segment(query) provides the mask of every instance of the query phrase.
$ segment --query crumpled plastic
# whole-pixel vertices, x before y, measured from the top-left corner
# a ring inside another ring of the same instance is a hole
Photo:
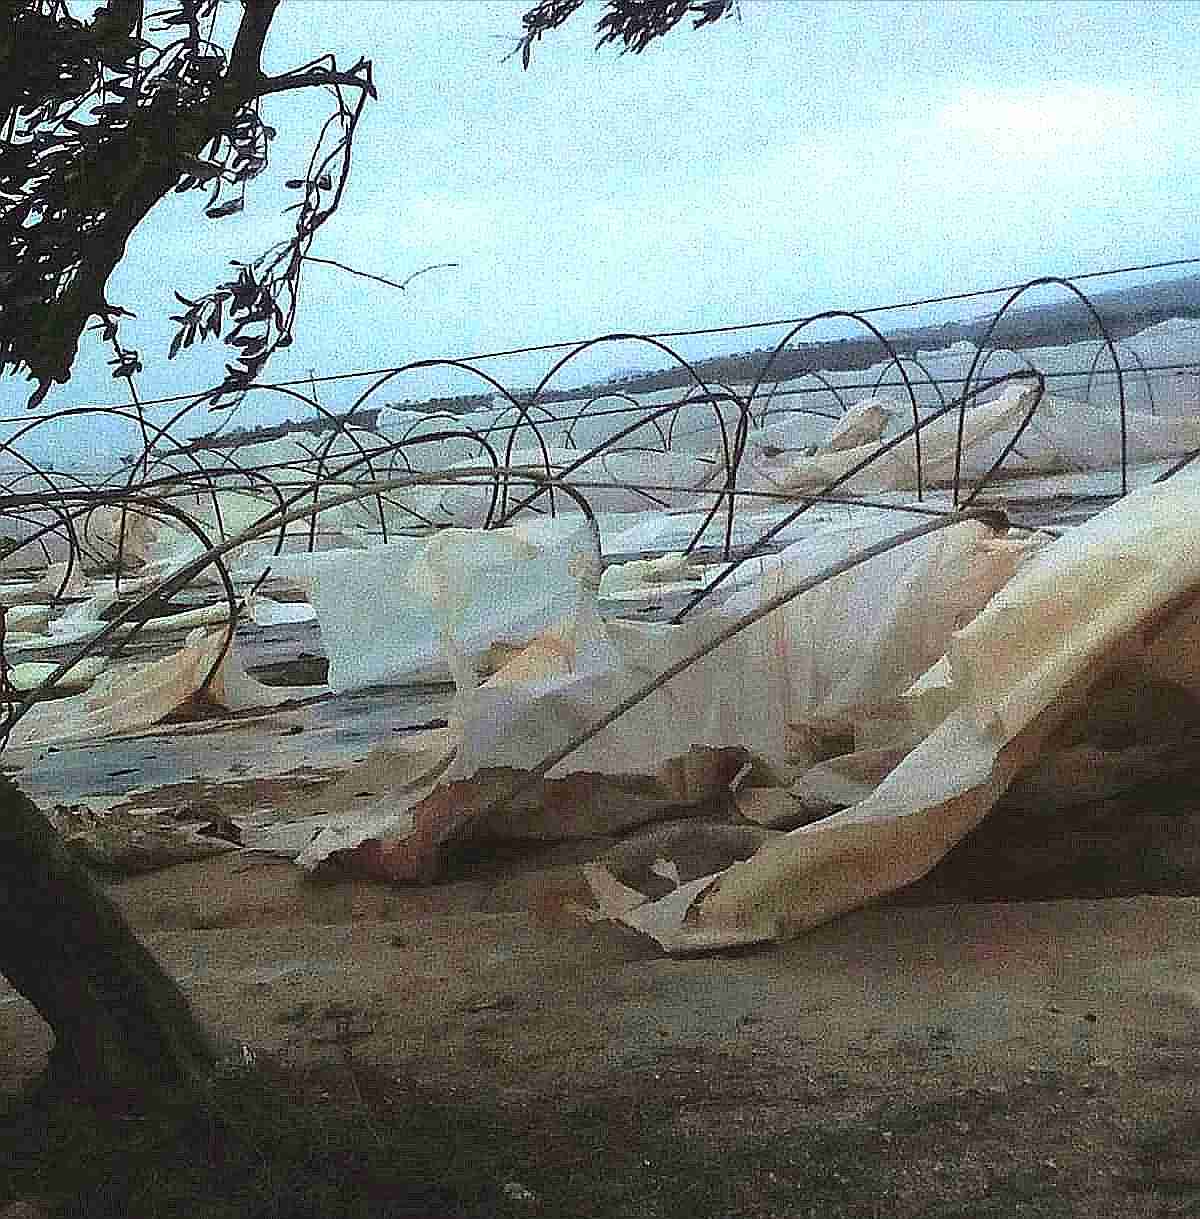
[[[197,693],[216,662],[224,642],[226,630],[197,628],[189,635],[183,647],[162,659],[143,664],[116,664],[97,675],[90,688],[83,693],[34,705],[15,725],[9,737],[8,747],[36,746],[115,735],[151,726],[184,707]],[[207,699],[232,711],[266,708],[327,692],[325,687],[270,687],[248,675],[231,645],[206,690]]]
[[[772,840],[747,861],[681,886],[665,898],[609,904],[612,915],[654,937],[667,951],[694,951],[777,939],[795,934],[921,877],[989,812],[1017,774],[1035,762],[1054,733],[1087,705],[1092,689],[1118,666],[1140,666],[1156,677],[1165,669],[1195,690],[1200,679],[1200,653],[1184,648],[1197,634],[1200,563],[1194,525],[1200,502],[1200,472],[1187,469],[1165,482],[1139,490],[1047,546],[998,591],[981,613],[950,637],[940,675],[945,715],[870,794],[847,809]]]
[[[541,796],[561,809],[594,796],[599,785],[624,778],[673,786],[674,807],[697,805],[727,789],[733,773],[722,750],[753,754],[766,768],[786,772],[795,760],[795,724],[836,712],[848,723],[873,704],[894,702],[926,664],[939,655],[959,618],[973,615],[1009,576],[1031,546],[998,545],[989,528],[972,520],[917,540],[866,564],[855,572],[804,593],[686,669],[548,772]],[[297,861],[309,868],[352,851],[359,867],[407,879],[430,873],[437,846],[484,813],[499,827],[507,814],[489,805],[520,774],[538,765],[633,691],[688,655],[781,588],[896,530],[894,522],[879,513],[852,530],[838,530],[726,605],[678,625],[600,621],[593,590],[582,589],[573,617],[538,638],[482,684],[461,683],[448,728],[410,737],[394,780],[357,814],[340,811],[328,833],[319,833]],[[798,639],[807,634],[808,664],[797,663]],[[546,808],[542,832],[550,833],[555,811]],[[862,619],[847,636],[851,610]]]
[[[1120,421],[1118,413],[1047,395],[1042,398],[1015,449],[1005,460],[1004,469],[1011,475],[1111,468],[1120,464]],[[878,441],[847,448],[822,449],[813,454],[747,452],[750,488],[797,496],[820,491],[878,453]],[[984,474],[999,455],[1028,412],[1037,391],[1013,382],[994,401],[968,408],[964,417],[961,472],[965,478]],[[1200,418],[1170,418],[1127,411],[1127,456],[1130,464],[1189,453],[1200,448]],[[844,485],[846,491],[862,493],[915,489],[917,485],[917,449],[911,437],[873,459]],[[952,411],[926,424],[921,431],[921,474],[924,485],[946,484],[953,480],[958,446],[959,413]],[[896,421],[908,425],[901,414]]]
[[[581,579],[598,581],[596,542],[591,526],[578,514],[559,520],[528,521],[508,528],[487,531],[447,529],[425,539],[406,539],[369,549],[282,556],[271,563],[275,574],[302,587],[316,611],[329,666],[329,685],[340,692],[387,684],[445,681],[453,676],[461,683],[474,684],[474,666],[494,643],[525,644],[549,625],[571,615],[579,599]]]
[[[702,497],[696,492],[711,485],[725,468],[718,457],[643,450],[605,450],[577,466],[586,451],[563,448],[521,448],[509,455],[505,464],[545,474],[548,468],[553,476],[571,467],[563,481],[580,484],[589,504],[595,512],[631,513],[657,509],[680,509],[695,506],[707,506],[712,497]],[[491,481],[441,488],[437,506],[451,519],[463,525],[482,526],[493,496]],[[509,489],[509,504],[525,499],[535,488],[518,480]],[[449,473],[483,466],[479,458],[474,457],[447,466]],[[576,502],[561,493],[554,498],[558,510],[577,510]],[[537,500],[538,509],[544,511],[550,496],[544,495]],[[592,486],[588,483],[620,484],[624,486]],[[505,462],[503,448],[496,455]]]

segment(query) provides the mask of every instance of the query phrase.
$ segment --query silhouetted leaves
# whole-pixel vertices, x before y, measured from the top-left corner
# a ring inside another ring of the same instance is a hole
[[[665,35],[686,17],[691,16],[693,28],[705,26],[737,11],[737,0],[606,0],[604,10],[596,24],[596,31],[601,35],[598,46],[613,42],[623,43],[622,50],[640,53],[654,40]],[[582,7],[582,0],[541,0],[521,18],[525,32],[518,42],[523,67],[528,69],[534,44],[546,33],[557,28]]]
[[[336,109],[310,159],[308,174],[293,187],[304,192],[290,237],[267,250],[236,279],[195,300],[175,294],[183,308],[167,355],[174,357],[197,341],[222,336],[238,353],[220,394],[236,394],[292,329],[303,255],[320,225],[332,214],[349,166],[349,145],[366,97],[375,95],[369,61],[342,72],[330,55],[319,57],[281,77],[265,77],[257,62],[276,0],[245,0],[238,33],[222,45],[212,37],[220,0],[111,0],[97,8],[80,3],[89,20],[74,17],[70,0],[0,0],[0,348],[0,371],[26,371],[39,385],[29,405],[40,403],[52,383],[68,380],[82,332],[92,317],[115,352],[114,376],[129,377],[142,368],[138,356],[119,345],[116,327],[122,311],[109,304],[103,292],[136,226],[163,195],[205,189],[205,216],[220,220],[244,210],[246,184],[264,171],[276,129],[260,119],[259,94],[327,85]],[[334,201],[322,202],[322,193],[334,190]]]
[[[235,196],[218,205],[207,207],[204,214],[210,219],[219,219],[242,211],[244,207],[244,199],[239,196]]]

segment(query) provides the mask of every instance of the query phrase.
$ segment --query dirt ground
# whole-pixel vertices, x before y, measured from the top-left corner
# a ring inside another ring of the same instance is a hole
[[[471,1207],[379,1213],[667,1217],[1200,1215],[1200,899],[1180,896],[883,906],[856,912],[789,944],[706,958],[669,959],[631,931],[567,918],[558,899],[587,843],[465,864],[448,884],[399,889],[357,880],[311,881],[289,864],[243,853],[187,864],[110,885],[113,895],[207,1020],[286,1066],[312,1074],[318,1102],[348,1091],[383,1112],[406,1114],[440,1176],[483,1172],[485,1194]],[[0,1090],[13,1090],[39,1070],[49,1036],[23,999],[0,995]]]

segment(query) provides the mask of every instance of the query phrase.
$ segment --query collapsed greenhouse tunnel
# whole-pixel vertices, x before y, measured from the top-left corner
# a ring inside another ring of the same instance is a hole
[[[365,500],[374,499],[373,508],[378,510],[376,514],[382,516],[387,495],[405,490],[398,480],[393,480],[391,484],[376,484],[373,488],[364,491],[361,487],[346,493],[345,497],[340,497],[336,492],[331,495],[326,495],[325,499],[330,501],[329,511]],[[397,446],[381,445],[376,451],[369,451],[363,446],[358,446],[358,457],[348,457],[344,467],[346,474],[338,476],[336,471],[327,479],[330,489],[336,486],[340,478],[352,479],[356,473],[356,461],[370,469],[374,468],[372,463],[381,460],[385,455],[390,456],[398,451]],[[473,481],[477,484],[481,482],[485,484],[483,489],[486,496],[493,496],[497,487],[502,479],[506,481],[506,491],[514,481],[531,478],[529,468],[513,471],[501,470],[490,475],[485,471],[479,474],[467,474],[458,479],[452,480],[459,485]],[[302,523],[305,515],[301,509],[302,502],[306,500],[310,502],[322,494],[320,487],[302,484],[298,486],[284,486],[276,491],[272,491],[272,495],[291,502],[295,507],[297,514],[293,523]],[[684,592],[684,605],[696,595],[694,573],[687,570],[688,562],[682,564],[662,563],[657,574],[670,574],[683,575],[688,578],[670,582],[657,581],[657,587],[651,590],[654,595],[651,600],[663,600],[658,594],[671,583],[686,585],[690,584],[694,587]],[[949,505],[944,503],[937,507],[930,505],[919,505],[910,501],[887,503],[887,509],[895,513],[948,511]],[[645,546],[639,549],[636,556],[637,561],[653,561],[654,557],[663,555],[668,549],[664,547]],[[69,547],[72,543],[70,535],[70,521],[64,522],[60,516],[54,526],[59,539],[66,535],[65,540]],[[740,557],[742,551],[734,552],[721,546],[721,539],[718,535],[715,540],[717,557],[724,559],[735,559]],[[708,499],[716,503],[721,501],[723,487],[700,488],[698,492]],[[221,476],[223,481],[229,475],[229,485],[235,484],[240,473],[246,482],[254,486],[253,479],[245,476],[246,471],[226,470]],[[181,493],[194,496],[196,502],[203,502],[203,496],[197,494],[195,480],[189,485],[186,481],[181,482]],[[10,506],[13,512],[19,511],[23,512],[35,510],[32,501],[19,503],[14,502]],[[623,559],[627,562],[631,561],[630,554],[606,555],[606,560],[609,566],[618,566],[614,560]],[[823,509],[835,514],[840,513],[844,515],[850,511],[843,503],[835,507],[831,505],[823,505]],[[283,545],[284,535],[280,532],[271,535],[274,539],[266,549],[276,549]],[[750,493],[739,485],[735,493],[740,497],[744,497],[740,511],[745,512],[746,499],[753,499]],[[753,556],[755,540],[762,537],[763,530],[757,529],[746,545]],[[712,553],[697,549],[689,556],[685,555],[685,559],[707,558],[712,557]],[[578,490],[586,496],[590,490],[585,479],[578,479],[576,485]],[[201,491],[207,491],[215,504],[221,503],[211,484],[208,488],[201,487]],[[1112,488],[1104,488],[1099,493],[1102,500],[1114,498]],[[673,606],[667,606],[660,614],[667,617],[673,608],[676,614],[681,607],[677,601]],[[847,493],[842,500],[862,503],[861,499],[854,501],[853,496],[854,487],[846,488]],[[800,496],[806,501],[812,500],[814,504],[820,504],[820,497],[814,493]],[[541,455],[549,466],[550,446],[543,446]],[[262,476],[267,472],[261,468],[253,472],[259,481],[258,485],[263,487]],[[258,511],[261,515],[270,505],[269,501],[261,500],[258,505]],[[295,539],[301,542],[307,540],[311,545],[313,538],[311,531],[306,539],[299,533]],[[778,544],[776,548],[781,549],[788,539],[785,535],[775,540]],[[188,599],[205,600],[202,589],[199,596],[194,593],[188,594]],[[636,496],[645,489],[634,485],[627,485]],[[319,514],[323,519],[327,513],[309,512],[309,520],[315,520]],[[1005,485],[1004,490],[1010,494],[1016,484],[1010,483]],[[961,445],[955,454],[956,465],[961,457]],[[764,570],[763,566],[764,560],[755,560],[759,565],[759,575]],[[510,444],[515,437],[515,430],[510,430],[508,437]],[[285,463],[289,472],[295,469],[294,463]],[[822,523],[827,526],[832,523],[832,518],[826,517]],[[240,592],[245,592],[247,582],[243,580]],[[1098,480],[1093,479],[1090,484],[1094,489],[1098,484]],[[725,477],[729,477],[729,467],[727,462],[725,468]],[[1036,418],[1036,403],[1034,409],[1029,418]],[[123,535],[118,544],[118,550],[122,547],[124,539]],[[328,445],[324,457],[332,450],[332,445]],[[546,474],[551,475],[556,472],[548,467]],[[344,526],[338,525],[334,528],[344,532]],[[231,548],[230,553],[236,556],[236,548]],[[727,445],[724,450],[727,454],[732,451]],[[132,570],[129,574],[130,579],[136,578]],[[223,527],[217,530],[220,535],[225,532]],[[341,499],[340,503],[333,505],[332,501]],[[161,605],[155,608],[161,609],[170,607]],[[1177,717],[1181,723],[1187,717]],[[243,576],[249,575],[249,571],[242,571]],[[78,549],[82,550],[86,547],[82,543]],[[218,519],[217,524],[222,527],[223,523]],[[642,575],[652,575],[649,570]],[[122,524],[127,518],[123,513]],[[868,462],[864,468],[868,468],[872,463]],[[220,511],[219,506],[216,514],[219,518]],[[705,566],[702,564],[693,564],[693,566]],[[350,529],[356,528],[352,523]],[[71,555],[76,553],[72,548]],[[328,464],[324,469],[328,471]],[[726,570],[722,567],[717,570]]]

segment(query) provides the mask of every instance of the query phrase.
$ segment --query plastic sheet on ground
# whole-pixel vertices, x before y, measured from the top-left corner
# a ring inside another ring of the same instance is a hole
[[[259,627],[270,627],[302,624],[316,620],[316,610],[307,602],[280,602],[262,595],[256,595],[248,599],[248,613],[251,620]]]
[[[724,467],[716,456],[705,458],[685,454],[629,450],[605,451],[576,466],[585,452],[566,448],[522,448],[511,453],[505,464],[545,473],[548,467],[553,475],[574,465],[564,482],[625,484],[620,486],[585,486],[586,499],[594,511],[627,513],[707,505],[696,491],[713,483]],[[458,523],[482,526],[494,493],[490,480],[487,485],[465,485],[442,489],[438,500],[440,508]],[[510,501],[519,501],[535,488],[519,484],[509,490]],[[478,457],[450,465],[449,471],[477,468],[481,465]],[[555,505],[560,509],[574,510],[577,506],[572,499],[558,494]],[[536,502],[543,512],[549,497],[544,495]],[[502,448],[497,455],[506,460]]]
[[[921,877],[988,813],[1016,775],[1037,760],[1057,729],[1087,705],[1093,687],[1119,666],[1159,678],[1165,673],[1195,690],[1200,676],[1200,653],[1186,646],[1197,637],[1200,558],[1194,524],[1200,503],[1200,472],[1185,471],[1165,483],[1138,491],[1050,545],[1004,586],[978,616],[951,637],[940,676],[950,681],[946,714],[870,795],[845,810],[769,842],[749,860],[692,881],[659,900],[608,899],[611,914],[652,936],[669,951],[694,951],[775,939],[796,933]]]
[[[832,429],[824,445],[825,451],[834,452],[853,448],[866,444],[878,442],[891,418],[899,413],[895,401],[885,397],[872,397],[858,402],[848,408]]]
[[[653,785],[661,798],[654,813],[643,810],[641,820],[720,797],[736,770],[721,751],[753,755],[770,771],[786,773],[796,760],[797,724],[837,717],[847,726],[879,704],[890,705],[943,650],[956,623],[975,614],[1012,572],[1030,545],[999,542],[982,523],[965,522],[879,557],[852,573],[805,593],[691,666],[549,772],[537,798],[542,801],[538,834],[567,836],[573,808],[596,797],[596,787],[624,780]],[[542,635],[484,683],[461,685],[450,728],[409,738],[392,779],[370,787],[376,798],[350,815],[341,809],[327,833],[319,834],[298,859],[306,867],[352,851],[356,865],[397,877],[418,878],[436,866],[437,845],[462,831],[518,773],[530,770],[636,689],[781,588],[896,530],[886,514],[866,514],[855,528],[830,531],[759,585],[733,598],[726,606],[678,625],[600,621],[593,594],[581,596],[572,620]],[[531,813],[520,809],[490,813],[498,830],[509,816],[515,832],[529,834]],[[606,830],[628,825],[616,812]]]
[[[91,685],[109,663],[105,657],[86,657],[65,673],[55,687],[56,693],[73,693],[82,691]],[[54,673],[58,666],[51,662],[25,662],[12,666],[8,672],[8,680],[13,689],[19,692],[27,692],[33,690]]]
[[[40,579],[7,585],[0,589],[0,604],[9,608],[32,605],[46,607],[51,597],[60,593],[64,598],[82,595],[87,587],[87,580],[80,563],[70,564],[65,561],[49,564]]]
[[[220,656],[226,631],[196,629],[179,650],[157,661],[141,664],[116,664],[100,673],[86,692],[33,706],[15,725],[7,743],[11,748],[99,738],[151,726],[186,707],[196,695]],[[270,687],[247,675],[231,646],[205,691],[209,701],[232,711],[266,708],[325,692],[325,687]]]
[[[639,593],[681,584],[693,585],[702,579],[703,569],[680,552],[671,552],[653,559],[637,560],[613,565],[605,569],[598,594],[603,599],[627,593]]]
[[[6,640],[6,650],[12,653],[61,647],[86,642],[100,635],[110,624],[100,615],[117,604],[118,596],[112,588],[100,590],[88,601],[77,603],[57,619],[49,621],[47,634],[29,633],[18,639]],[[210,605],[191,608],[174,613],[147,619],[140,629],[148,635],[189,631],[197,627],[211,626],[229,620],[228,602],[221,601]]]
[[[1003,468],[1011,474],[1114,468],[1120,464],[1120,418],[1116,411],[1102,411],[1071,400],[1044,396]],[[880,447],[875,441],[837,450],[825,446],[813,454],[750,448],[747,455],[751,489],[798,495],[818,492],[872,457]],[[985,473],[1021,423],[1035,398],[1036,390],[1013,383],[994,401],[967,409],[963,422],[962,471],[965,478]],[[1130,463],[1189,453],[1200,448],[1200,418],[1167,418],[1130,411],[1126,415],[1128,459]],[[847,482],[846,489],[862,493],[914,489],[917,485],[916,444],[910,438],[874,459]],[[953,480],[958,444],[959,416],[953,411],[927,424],[921,431],[921,475],[926,486]],[[897,413],[895,423],[908,426],[902,414]]]

